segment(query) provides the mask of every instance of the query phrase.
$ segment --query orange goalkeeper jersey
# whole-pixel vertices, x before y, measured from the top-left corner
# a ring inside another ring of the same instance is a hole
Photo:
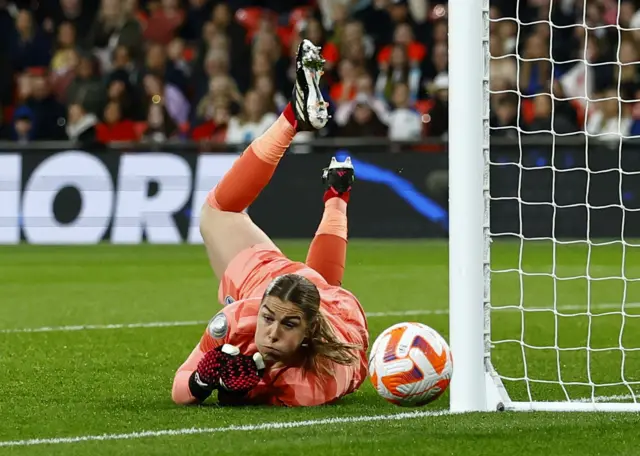
[[[173,384],[173,400],[178,403],[190,403],[195,402],[188,389],[188,379],[206,352],[225,343],[237,346],[244,355],[252,355],[257,352],[254,340],[261,298],[267,286],[275,277],[290,273],[302,275],[313,282],[318,287],[321,298],[321,311],[340,339],[344,342],[361,345],[358,363],[352,366],[332,365],[333,376],[320,376],[311,372],[304,373],[300,367],[285,367],[277,369],[267,369],[259,385],[249,393],[247,398],[250,403],[292,406],[310,406],[330,403],[358,389],[367,376],[368,329],[363,310],[355,296],[341,287],[331,286],[314,270],[301,263],[291,261],[278,251],[260,246],[256,246],[240,254],[229,266],[221,283],[219,301],[229,303],[211,321],[199,343],[177,373]]]

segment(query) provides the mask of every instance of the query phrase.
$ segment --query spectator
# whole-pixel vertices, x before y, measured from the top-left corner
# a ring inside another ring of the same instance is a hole
[[[144,139],[154,142],[164,142],[176,136],[178,132],[178,127],[169,114],[166,108],[166,103],[159,98],[155,98],[148,108],[147,121],[147,127],[144,133]]]
[[[448,23],[446,19],[442,18],[435,21],[433,25],[433,29],[432,46],[439,44],[448,44]]]
[[[448,51],[446,43],[439,43],[434,46],[430,58],[425,58],[422,64],[422,86],[426,88],[438,74],[448,72]],[[492,74],[492,81],[493,79],[493,72]],[[493,60],[490,62],[493,64]]]
[[[187,50],[186,44],[184,40],[180,38],[176,38],[168,45],[167,52],[168,62],[170,66],[170,72],[173,71],[179,73],[178,77],[182,78],[186,84],[191,75],[191,69],[190,65],[185,57]]]
[[[267,101],[256,91],[249,91],[245,96],[243,106],[240,115],[232,117],[229,122],[226,139],[227,143],[240,144],[244,144],[248,143],[265,132],[271,124],[277,120],[277,114],[267,111]]]
[[[553,104],[552,97],[547,93],[534,96],[534,118],[532,122],[526,125],[526,129],[531,132],[543,132],[552,131],[558,134],[566,134],[576,131],[576,125],[569,119],[560,112],[552,110]]]
[[[123,8],[121,0],[101,0],[101,5],[97,19],[94,23],[86,40],[86,48],[94,50],[101,64],[103,71],[107,72],[111,70],[111,57],[114,50],[121,45],[127,47],[134,57],[139,57],[142,43],[142,31],[139,22],[135,19],[133,11],[129,11]]]
[[[242,96],[233,80],[230,76],[226,75],[211,79],[209,92],[201,100],[196,109],[196,117],[199,119],[212,119],[214,107],[219,106],[221,101],[224,102],[225,107],[229,109],[229,104],[235,104],[239,105],[242,101]]]
[[[340,127],[344,127],[349,120],[357,104],[355,98],[363,99],[365,96],[368,101],[369,106],[373,109],[377,116],[384,124],[388,124],[389,120],[389,113],[387,103],[383,99],[377,98],[374,92],[371,76],[367,73],[363,73],[355,79],[355,93],[354,100],[339,104],[336,109],[334,117],[336,124]]]
[[[339,82],[332,85],[330,92],[330,97],[335,105],[339,106],[344,103],[353,100],[356,94],[356,80],[363,70],[361,68],[357,68],[350,60],[345,59],[340,62],[338,71],[339,75]]]
[[[260,75],[255,81],[253,89],[257,91],[267,102],[267,106],[269,111],[281,113],[288,103],[288,99],[280,92],[276,91],[274,82],[272,78],[266,75]]]
[[[115,70],[109,77],[107,81],[107,104],[115,102],[118,106],[120,115],[123,119],[132,120],[142,120],[146,114],[140,107],[141,101],[140,93],[136,89],[130,82],[129,76],[125,70]]]
[[[371,59],[375,51],[375,44],[370,36],[366,35],[363,24],[359,21],[355,20],[349,20],[344,25],[338,37],[334,35],[333,39],[326,44],[323,49],[323,55],[327,62],[326,68],[328,72],[335,69],[340,60],[354,44],[363,46],[364,56],[367,59]],[[311,27],[313,23],[311,20],[309,24]],[[316,22],[318,25],[315,27],[320,27],[320,23]]]
[[[433,105],[429,113],[430,120],[427,127],[428,136],[435,137],[446,138],[448,134],[448,91],[449,79],[447,73],[440,73],[434,80],[431,86],[429,87],[429,91],[432,95]]]
[[[190,41],[194,41],[200,38],[205,23],[209,15],[210,7],[208,0],[189,0],[184,22],[180,32],[180,36],[185,39]]]
[[[105,144],[116,142],[132,142],[139,139],[133,121],[127,119],[123,119],[121,108],[118,102],[114,101],[110,101],[105,108],[103,116],[104,122],[98,124],[96,128],[97,139],[100,143]]]
[[[58,71],[52,71],[50,75],[50,80],[52,92],[60,103],[65,103],[66,99],[66,95],[69,87],[75,78],[79,63],[80,57],[76,49],[71,49],[66,52],[65,59],[66,61],[64,66],[58,68]]]
[[[518,125],[519,111],[519,96],[515,93],[511,92],[503,95],[496,103],[492,103],[491,127],[495,129],[492,133],[493,135],[506,137],[517,138],[518,134],[517,129]]]
[[[633,121],[628,104],[618,100],[616,89],[611,88],[602,93],[601,100],[591,104],[594,108],[588,113],[586,129],[588,135],[597,135],[600,140],[605,141],[619,141],[621,136],[629,136]]]
[[[375,88],[377,96],[385,99],[390,100],[394,89],[394,85],[400,83],[404,83],[408,85],[412,103],[417,99],[421,76],[421,72],[417,64],[410,61],[407,54],[407,48],[400,44],[398,44],[393,47],[388,65],[385,61],[380,62],[380,71],[377,79]]]
[[[206,114],[202,123],[193,129],[191,137],[195,141],[210,143],[224,143],[227,136],[227,131],[231,115],[228,105],[227,100],[218,100]]]
[[[68,22],[63,22],[58,29],[57,38],[50,67],[54,75],[62,75],[68,73],[77,63],[77,55],[75,55],[76,41],[76,30],[72,23]]]
[[[21,106],[15,111],[14,116],[13,132],[12,133],[10,139],[20,144],[25,144],[33,141],[36,137],[36,132],[34,126],[34,112],[27,106]]]
[[[493,35],[490,39],[490,53],[492,58],[490,62],[490,69],[491,81],[490,79],[491,90],[497,90],[497,86],[504,86],[512,88],[516,88],[517,78],[517,66],[515,58],[511,55],[504,52],[504,44],[497,35]]]
[[[584,44],[584,38],[586,34],[582,31],[580,34],[582,38],[582,44],[578,47],[580,55],[575,56],[581,60],[576,63],[564,74],[560,78],[560,84],[564,93],[569,97],[576,98],[583,106],[587,106],[587,100],[592,99],[597,87],[608,84],[611,76],[608,72],[606,66],[594,65],[603,60],[601,48],[595,35],[588,35],[586,50]]]
[[[98,122],[97,118],[93,113],[86,111],[82,105],[78,103],[69,104],[66,131],[68,139],[76,143],[82,147],[91,147],[97,145],[97,139],[96,126]]]
[[[246,49],[246,31],[236,22],[228,4],[225,2],[218,2],[213,9],[212,18],[212,23],[216,30],[228,37],[231,45],[230,49],[231,55],[236,56],[241,61],[245,57]]]
[[[31,79],[31,94],[26,101],[26,105],[30,108],[33,114],[34,135],[34,139],[41,140],[58,140],[65,139],[64,129],[65,121],[65,107],[59,103],[52,94],[49,82],[43,73],[35,73]]]
[[[76,32],[77,36],[83,37],[87,36],[91,28],[95,13],[92,10],[91,3],[94,2],[79,0],[60,0],[59,4],[59,8],[54,9],[53,20],[54,28],[58,30],[62,23],[70,23]]]
[[[426,47],[421,43],[417,42],[414,38],[413,30],[409,24],[405,23],[401,23],[396,26],[394,33],[393,44],[385,46],[379,53],[377,59],[379,66],[384,67],[390,64],[392,54],[396,46],[402,46],[404,50],[410,65],[415,66],[421,62],[422,62],[426,55]],[[443,44],[447,42],[441,42],[437,44]]]
[[[392,140],[413,140],[420,139],[423,125],[420,114],[411,107],[409,88],[405,83],[400,83],[395,85],[392,99],[394,108],[389,115],[389,138]]]
[[[524,60],[520,66],[520,71],[519,86],[522,93],[526,95],[539,94],[551,78],[551,68],[548,45],[540,34],[534,34],[527,39],[522,56]]]
[[[173,85],[183,93],[186,97],[188,84],[188,76],[181,70],[176,67],[172,61],[168,60],[164,47],[158,44],[153,44],[147,50],[145,71],[159,76],[165,80],[169,84]]]
[[[286,92],[290,91],[291,88],[289,83],[287,83],[287,73],[288,61],[282,54],[282,47],[279,40],[276,35],[272,33],[262,32],[254,37],[252,52],[254,56],[258,55],[262,55],[267,57],[271,75],[273,76],[277,89]],[[254,70],[254,79],[261,74],[266,74],[266,71],[262,71],[256,74]],[[254,83],[255,79],[251,81]]]
[[[355,106],[352,114],[345,126],[340,129],[340,134],[343,136],[359,137],[366,136],[387,136],[388,128],[380,119],[370,105],[369,98],[360,94],[355,101]]]
[[[158,104],[157,99],[164,100],[162,104],[164,110],[167,112],[173,123],[179,126],[187,122],[189,118],[190,106],[188,101],[180,91],[173,85],[162,80],[162,78],[153,74],[147,74],[143,80],[143,84],[145,92],[149,100],[153,100],[151,106]],[[158,118],[156,112],[154,119]]]
[[[202,98],[209,90],[209,81],[215,77],[229,76],[229,58],[226,52],[218,49],[211,49],[207,55],[204,64],[204,73],[200,74],[195,77],[196,81],[196,93],[198,99]]]
[[[161,7],[155,10],[150,14],[146,28],[143,35],[145,40],[155,44],[166,46],[174,39],[185,18],[184,12],[180,9],[179,0],[161,0]]]
[[[90,54],[85,54],[81,56],[76,69],[74,78],[67,89],[65,101],[68,104],[81,104],[90,113],[96,115],[100,113],[104,104],[105,94],[104,92],[105,88],[99,76],[96,71],[96,62]]]
[[[11,59],[14,70],[21,71],[31,67],[48,67],[51,57],[51,43],[47,36],[39,30],[35,23],[31,11],[23,9],[19,11],[15,19],[15,32],[11,44]]]
[[[627,40],[623,40],[620,45],[618,59],[620,66],[616,65],[615,74],[616,85],[620,87],[620,92],[618,95],[624,100],[629,100],[633,99],[634,95],[640,87],[640,75],[638,69],[638,64],[640,59],[634,42]]]

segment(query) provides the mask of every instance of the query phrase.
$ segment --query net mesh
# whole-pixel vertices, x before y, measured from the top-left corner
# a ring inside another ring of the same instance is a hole
[[[632,1],[563,0],[519,2],[490,7],[490,60],[491,152],[489,161],[491,222],[491,361],[513,401],[638,402],[640,389],[640,144],[637,139],[640,134],[640,5]]]

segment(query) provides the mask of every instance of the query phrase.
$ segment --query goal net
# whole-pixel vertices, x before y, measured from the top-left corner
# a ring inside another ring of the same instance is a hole
[[[490,260],[486,251],[487,276],[485,312],[485,366],[505,408],[519,410],[640,410],[640,144],[632,139],[640,134],[640,27],[640,5],[628,0],[522,0],[492,4],[488,12],[489,55],[484,64],[489,65],[490,151],[485,158],[486,191],[491,217],[485,235],[491,239]]]
[[[451,411],[495,410],[604,411],[640,411],[640,140],[640,3],[633,0],[550,0],[484,1],[449,0],[449,123],[449,200],[450,344],[456,364],[451,386]]]

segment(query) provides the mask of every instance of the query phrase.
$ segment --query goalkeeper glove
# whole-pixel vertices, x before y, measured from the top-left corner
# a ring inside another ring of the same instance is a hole
[[[225,344],[206,353],[199,363],[197,368],[190,378],[189,386],[193,396],[203,402],[217,388],[236,394],[243,395],[258,385],[265,368],[264,362],[259,352],[252,356],[242,355],[237,347],[229,344]]]

